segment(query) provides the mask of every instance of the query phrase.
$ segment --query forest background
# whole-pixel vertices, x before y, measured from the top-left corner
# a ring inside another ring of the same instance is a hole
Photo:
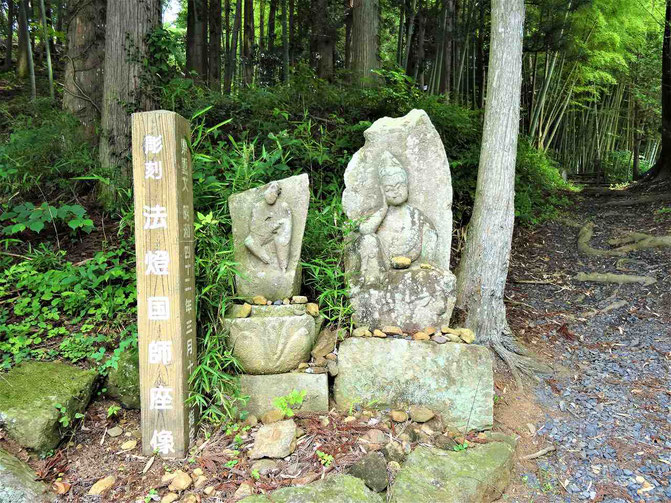
[[[341,260],[348,224],[341,209],[342,175],[351,156],[363,143],[363,132],[377,117],[403,115],[413,108],[425,109],[442,137],[450,163],[455,193],[455,257],[461,249],[473,202],[486,95],[491,14],[488,0],[333,1],[329,0],[196,0],[162,3],[157,0],[1,0],[0,7],[4,61],[0,78],[0,222],[0,365],[5,369],[27,358],[69,360],[107,372],[136,345],[132,193],[129,174],[129,115],[132,111],[159,108],[173,110],[192,120],[193,138],[200,361],[192,379],[204,418],[217,421],[236,413],[235,363],[226,346],[219,321],[233,293],[234,272],[227,197],[232,193],[299,172],[311,174],[312,199],[304,248],[304,290],[319,302],[332,325],[348,326],[350,315]],[[660,159],[662,55],[668,5],[649,0],[547,0],[526,4],[520,133],[516,173],[516,224],[531,225],[556,216],[567,199],[561,193],[575,188],[564,179],[584,177],[621,185],[640,177]],[[162,13],[169,9],[175,21],[163,24]]]

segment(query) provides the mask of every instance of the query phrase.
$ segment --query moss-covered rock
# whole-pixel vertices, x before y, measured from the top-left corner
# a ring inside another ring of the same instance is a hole
[[[433,503],[439,501],[445,503],[488,503],[501,497],[510,480],[514,449],[506,442],[491,442],[456,452],[452,452],[430,447],[417,447],[410,455],[397,476],[391,490],[391,501],[397,503]]]
[[[112,368],[108,374],[107,383],[107,394],[111,397],[118,400],[124,408],[135,409],[140,409],[140,385],[139,362],[139,352],[137,348],[130,348],[120,354],[116,369]]]
[[[75,414],[83,412],[88,405],[97,373],[91,370],[83,370],[73,366],[57,362],[25,362],[11,370],[0,379],[0,422],[9,436],[24,447],[43,453],[57,446],[65,432],[58,420],[63,414],[54,406],[60,403],[70,423],[75,419]]]
[[[317,502],[340,503],[383,503],[382,497],[367,488],[362,480],[348,475],[338,474],[324,479],[309,485],[301,487],[287,487],[274,491],[269,497],[264,495],[256,495],[241,500],[246,503],[296,503],[313,503]]]
[[[29,465],[18,459],[2,449],[0,449],[0,503],[38,503],[55,501],[55,497],[50,494],[47,486],[43,483],[35,481],[36,475]]]

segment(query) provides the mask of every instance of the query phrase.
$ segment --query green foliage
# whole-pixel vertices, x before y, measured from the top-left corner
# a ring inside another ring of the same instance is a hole
[[[298,391],[294,390],[287,395],[274,398],[273,401],[273,405],[282,412],[283,412],[285,417],[292,417],[295,415],[294,408],[300,408],[307,393],[305,390]]]
[[[64,205],[57,207],[44,203],[37,207],[33,203],[27,202],[7,208],[3,213],[0,213],[0,221],[5,221],[11,224],[3,228],[4,235],[13,235],[28,230],[38,233],[44,229],[46,223],[51,223],[56,224],[61,222],[67,225],[73,231],[80,229],[86,233],[90,233],[94,227],[93,221],[87,217],[86,209],[80,205]]]
[[[317,449],[316,454],[321,464],[326,468],[327,468],[331,465],[335,458],[331,455]]]
[[[54,106],[50,100],[40,99],[34,102],[12,101],[0,103],[0,196],[18,195],[27,196],[35,192],[40,195],[57,190],[72,190],[72,184],[69,178],[89,172],[96,164],[94,152],[86,140],[81,126],[76,118]]]
[[[66,428],[70,426],[73,420],[82,419],[85,415],[81,413],[75,413],[72,419],[65,406],[59,403],[53,405],[60,413],[58,420],[62,427]]]

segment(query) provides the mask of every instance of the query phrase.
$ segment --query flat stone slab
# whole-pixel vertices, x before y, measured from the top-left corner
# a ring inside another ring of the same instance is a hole
[[[88,405],[97,373],[91,370],[83,370],[73,366],[57,362],[39,362],[29,361],[15,367],[0,379],[0,423],[10,437],[24,447],[43,453],[57,446],[62,437],[59,419],[61,414],[54,405],[61,404],[72,422],[76,413],[82,413]]]
[[[236,287],[238,295],[245,297],[261,295],[270,300],[281,300],[299,293],[301,278],[300,256],[310,197],[308,175],[304,174],[280,180],[230,196],[228,200],[231,215],[234,246],[234,254],[240,276],[236,276]]]
[[[285,373],[273,375],[240,375],[241,394],[250,396],[246,409],[249,413],[259,417],[265,413],[276,408],[273,404],[273,398],[289,395],[293,391],[306,391],[306,395],[300,407],[294,410],[302,412],[328,412],[329,408],[328,393],[328,379],[326,374]]]
[[[339,373],[335,379],[334,396],[339,408],[346,409],[355,404],[366,404],[374,400],[380,406],[404,408],[414,404],[423,405],[441,414],[445,422],[461,430],[482,430],[491,428],[493,423],[493,399],[494,395],[493,362],[490,350],[484,346],[460,344],[436,344],[430,341],[409,341],[401,339],[349,338],[340,344],[338,360]]]
[[[40,503],[56,501],[56,497],[51,494],[47,485],[41,482],[36,481],[37,476],[33,471],[29,465],[15,457],[3,449],[0,449],[0,503]]]
[[[506,442],[492,442],[475,446],[459,452],[447,451],[431,447],[419,446],[411,453],[396,477],[391,490],[391,502],[398,503],[487,503],[500,499],[510,480],[513,463],[514,449]]]
[[[229,331],[229,345],[245,372],[249,374],[278,374],[295,369],[300,363],[308,361],[316,337],[315,320],[312,316],[306,314],[298,316],[258,317],[242,318],[227,320],[225,326]]]
[[[268,495],[260,495],[250,496],[240,501],[247,503],[313,503],[317,502],[330,503],[382,503],[386,501],[382,497],[366,487],[363,481],[353,476],[342,474],[337,474],[306,486],[298,487],[286,487],[275,491]]]
[[[296,425],[293,420],[286,420],[261,426],[255,434],[255,439],[252,450],[249,453],[250,459],[258,459],[266,457],[271,458],[283,458],[289,455],[295,450],[296,444]]]

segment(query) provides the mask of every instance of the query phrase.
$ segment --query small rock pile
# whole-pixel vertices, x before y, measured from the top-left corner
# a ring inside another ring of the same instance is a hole
[[[374,328],[371,332],[371,327],[367,326],[361,326],[354,329],[351,334],[352,337],[363,337],[392,338],[419,341],[431,341],[438,344],[453,343],[459,343],[472,344],[475,340],[475,334],[472,330],[465,328],[451,328],[447,326],[442,326],[439,331],[436,327],[431,326],[427,327],[420,331],[412,333],[405,333],[399,326],[384,326],[380,328]]]

